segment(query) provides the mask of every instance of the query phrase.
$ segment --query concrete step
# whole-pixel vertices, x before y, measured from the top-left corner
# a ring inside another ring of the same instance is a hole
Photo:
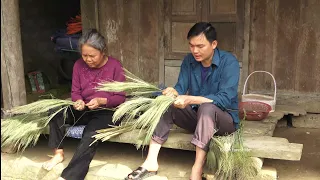
[[[268,117],[264,119],[261,121],[246,121],[248,120],[243,121],[243,128],[244,134],[254,136],[272,136],[277,123],[278,123],[278,121],[284,117],[284,113],[279,111],[274,111],[276,112],[269,113]]]
[[[320,114],[312,114],[308,113],[308,114],[304,116],[294,117],[292,119],[293,125],[294,127],[309,128],[319,128],[320,130]],[[285,120],[280,120],[277,125],[277,127],[287,127],[287,121]]]
[[[266,136],[261,136],[257,137],[245,135],[244,140],[244,144],[251,152],[253,157],[266,158],[274,159],[291,160],[295,161],[300,160],[302,154],[303,144],[289,143],[285,138],[281,138]],[[189,150],[194,151],[195,149],[194,145],[190,143],[192,138],[192,134],[188,134],[179,132],[171,131],[168,139],[164,145],[163,143],[163,147],[175,149]],[[139,141],[140,138],[145,136],[143,132],[139,135],[139,130],[134,131],[122,134],[109,140],[113,142],[128,143],[130,144]]]
[[[270,114],[267,118],[262,121],[243,121],[244,125],[245,145],[252,151],[253,157],[266,158],[276,159],[295,160],[300,160],[301,155],[303,146],[299,144],[288,143],[286,139],[270,137],[272,135],[278,120],[282,118],[284,114],[281,112],[275,112]],[[194,150],[194,146],[190,142],[193,135],[185,131],[178,128],[171,131],[168,141],[164,145],[164,147],[175,149],[190,150]],[[139,138],[144,136],[144,131],[139,135],[139,129],[131,132],[125,133],[109,140],[114,142],[127,143],[131,144],[137,142]]]
[[[276,105],[276,111],[278,111],[282,112],[286,115],[291,114],[295,116],[297,116],[306,115],[307,113],[303,106],[299,105]]]
[[[281,96],[277,97],[277,104],[279,105],[283,105],[298,106],[303,108],[306,112],[311,113],[315,113],[320,114],[320,95],[316,95],[318,96],[309,96],[311,97],[305,96]]]

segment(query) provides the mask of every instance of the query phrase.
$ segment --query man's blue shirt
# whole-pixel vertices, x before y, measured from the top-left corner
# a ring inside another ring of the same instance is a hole
[[[202,64],[199,62],[197,62],[191,53],[186,56],[183,61],[181,67],[179,76],[178,81],[174,88],[175,88],[180,95],[188,94],[194,96],[201,96],[213,100],[213,104],[214,104],[224,111],[228,111],[228,112],[232,117],[234,122],[237,124],[239,123],[238,110],[238,85],[239,81],[240,71],[239,63],[235,56],[228,52],[217,49],[214,50],[214,54],[211,67],[209,71],[206,76],[204,84],[201,81],[201,70]]]

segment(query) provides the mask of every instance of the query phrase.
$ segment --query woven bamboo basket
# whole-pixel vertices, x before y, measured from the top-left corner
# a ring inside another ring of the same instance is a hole
[[[242,102],[255,101],[257,101],[265,103],[270,105],[272,109],[270,112],[274,112],[275,111],[276,99],[276,93],[277,89],[276,86],[276,82],[274,76],[270,73],[266,71],[254,71],[248,76],[244,84],[242,98]],[[247,83],[249,79],[254,73],[265,73],[269,74],[272,78],[274,83],[274,94],[273,96],[258,94],[246,94],[246,91]]]

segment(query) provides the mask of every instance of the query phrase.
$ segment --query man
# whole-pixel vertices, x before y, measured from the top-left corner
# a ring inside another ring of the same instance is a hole
[[[167,140],[170,129],[173,124],[190,131],[194,133],[191,143],[196,146],[196,156],[190,177],[191,180],[201,180],[203,167],[208,149],[209,143],[213,135],[223,135],[231,133],[235,131],[239,122],[238,111],[231,111],[238,108],[238,98],[237,93],[240,70],[238,61],[232,54],[218,49],[217,44],[215,28],[209,23],[203,22],[198,22],[189,31],[187,36],[191,53],[186,56],[182,63],[178,81],[174,88],[170,87],[166,88],[161,94],[176,97],[175,102],[163,116],[157,126],[151,140],[147,157],[144,163],[137,169],[128,175],[127,179],[143,179],[149,176],[157,174],[158,164],[157,158],[162,144]]]

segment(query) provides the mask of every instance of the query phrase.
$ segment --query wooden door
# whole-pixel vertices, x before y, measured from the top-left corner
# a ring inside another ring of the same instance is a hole
[[[202,20],[210,22],[216,29],[217,32],[218,48],[228,51],[232,53],[237,57],[239,61],[242,61],[243,37],[243,22],[244,4],[243,0],[204,0],[202,12]]]
[[[165,49],[165,59],[180,59],[184,57],[189,51],[188,43],[186,38],[188,31],[196,22],[201,21],[201,8],[202,0],[166,0],[164,5],[165,9],[164,29],[165,33],[164,41],[165,41],[164,45]]]
[[[164,76],[165,83],[167,86],[171,86],[175,84],[179,72],[179,68],[182,60],[185,55],[190,52],[187,39],[187,34],[189,30],[196,22],[203,21],[210,22],[215,27],[217,32],[218,48],[231,52],[237,57],[240,62],[241,67],[243,43],[243,36],[244,0],[165,0],[164,7],[165,8],[164,15],[164,47],[165,51],[164,57],[165,61]]]

